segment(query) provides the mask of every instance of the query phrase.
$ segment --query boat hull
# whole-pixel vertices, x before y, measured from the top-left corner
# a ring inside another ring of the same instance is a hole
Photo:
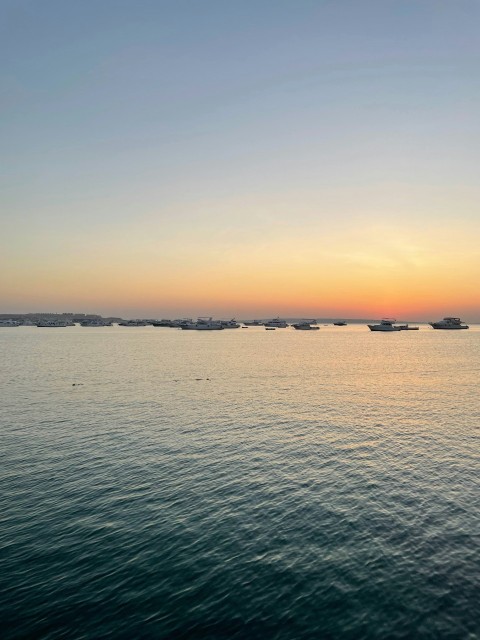
[[[313,331],[321,329],[319,327],[305,326],[294,326],[294,329],[297,330],[308,331],[313,330]]]
[[[431,324],[431,325],[433,329],[444,330],[454,330],[469,329],[469,326],[465,325],[459,326],[435,326],[435,323]]]

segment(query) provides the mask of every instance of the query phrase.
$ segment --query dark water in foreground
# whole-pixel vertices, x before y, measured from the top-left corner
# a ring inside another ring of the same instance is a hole
[[[0,329],[0,444],[0,636],[4,638],[266,638],[293,639],[478,638],[479,513],[478,474],[480,331],[444,332],[425,329],[412,333],[372,334],[364,327],[348,327],[308,332],[256,329],[201,333],[149,328]]]

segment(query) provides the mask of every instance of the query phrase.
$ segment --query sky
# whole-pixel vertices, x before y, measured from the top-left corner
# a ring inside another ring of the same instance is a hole
[[[453,314],[471,322],[480,321],[480,49],[478,0],[47,0],[0,0],[1,149],[2,153],[0,229],[0,312],[67,311],[138,317],[217,316],[392,317],[429,320]]]

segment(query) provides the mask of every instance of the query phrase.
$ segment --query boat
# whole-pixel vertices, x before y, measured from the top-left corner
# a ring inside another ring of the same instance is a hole
[[[118,322],[119,326],[132,327],[147,326],[147,322],[143,320],[128,320],[126,321]]]
[[[255,320],[251,321],[243,321],[243,324],[247,326],[263,326],[264,323],[262,321],[258,320]]]
[[[428,323],[435,329],[444,329],[448,330],[452,329],[469,329],[469,326],[462,322],[460,318],[452,317],[446,317],[442,320],[437,322]]]
[[[345,321],[338,321],[333,323],[334,326],[347,326],[347,322]]]
[[[172,325],[172,321],[167,319],[164,319],[160,320],[151,320],[150,324],[155,327],[171,327]]]
[[[321,328],[317,326],[312,326],[312,324],[308,321],[303,321],[303,322],[292,324],[293,328],[297,330],[318,330]]]
[[[6,320],[0,320],[0,327],[17,327],[21,325],[21,322],[16,320],[8,319]]]
[[[87,319],[80,322],[80,326],[85,327],[103,327],[112,326],[112,322],[108,321],[109,320],[97,319]]]
[[[174,328],[182,328],[183,325],[191,324],[194,322],[192,318],[179,318],[177,319],[171,320],[167,326]]]
[[[276,329],[275,327],[267,327],[266,325],[265,330],[270,331],[272,331]]]
[[[240,324],[236,322],[235,318],[230,320],[226,321],[227,320],[220,320],[220,324],[222,325],[224,329],[235,329],[240,328]]]
[[[225,327],[218,321],[214,321],[211,317],[199,317],[196,322],[190,322],[181,324],[180,327],[183,330],[224,330]]]
[[[419,330],[419,328],[418,326],[412,327],[407,323],[408,324],[401,325],[397,325],[398,329],[402,331],[408,330],[410,331],[415,330]]]
[[[286,328],[289,326],[288,325],[285,320],[283,320],[277,317],[266,322],[264,324],[265,327],[274,328]]]
[[[51,320],[44,320],[36,323],[36,326],[40,328],[63,328],[71,325],[70,323],[65,321]]]
[[[400,331],[399,327],[398,327],[393,324],[397,321],[392,318],[385,318],[381,320],[380,324],[373,325],[369,324],[367,325],[371,331],[381,331],[385,332]]]

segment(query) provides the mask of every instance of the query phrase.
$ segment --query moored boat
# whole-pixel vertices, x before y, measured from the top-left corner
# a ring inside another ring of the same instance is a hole
[[[147,322],[143,320],[126,320],[128,321],[123,321],[119,323],[119,326],[130,327],[132,327],[147,326]]]
[[[266,322],[264,324],[265,327],[274,328],[287,328],[288,326],[287,322],[277,317]]]
[[[192,322],[181,324],[180,327],[183,330],[224,330],[225,327],[218,321],[214,321],[211,317],[199,317],[196,322]]]
[[[456,330],[463,329],[469,329],[469,326],[462,322],[460,318],[454,317],[446,317],[442,320],[437,322],[428,323],[435,329]]]
[[[219,321],[221,325],[222,325],[224,329],[235,329],[240,328],[240,324],[234,319],[230,319],[232,320],[221,320]]]
[[[36,326],[40,328],[63,328],[68,326],[72,326],[72,323],[71,323],[64,321],[47,320],[43,320],[36,323]]]
[[[318,330],[321,328],[317,326],[312,326],[312,324],[308,321],[303,321],[303,322],[292,324],[293,328],[297,330]]]
[[[6,320],[0,320],[0,327],[17,327],[21,325],[21,322],[16,320],[8,319],[4,319]]]
[[[112,326],[112,322],[108,321],[109,320],[97,319],[88,319],[80,322],[80,326],[85,327],[103,327]]]
[[[396,319],[390,318],[385,318],[381,320],[380,324],[373,325],[369,324],[367,325],[371,331],[378,331],[385,332],[400,331],[399,327],[395,326]]]
[[[172,327],[172,323],[173,321],[167,319],[164,319],[160,320],[152,320],[150,324],[155,327]]]

